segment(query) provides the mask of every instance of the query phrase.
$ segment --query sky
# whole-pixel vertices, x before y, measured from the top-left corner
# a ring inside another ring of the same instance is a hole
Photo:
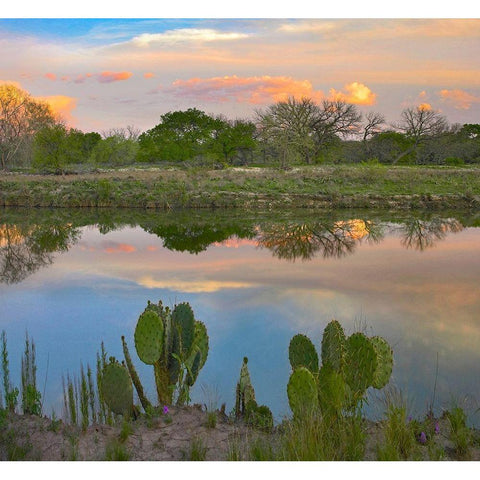
[[[159,123],[161,115],[170,111],[196,107],[210,114],[223,114],[230,118],[254,118],[255,112],[289,96],[309,97],[315,100],[340,99],[357,105],[361,112],[375,111],[384,114],[388,122],[397,122],[404,108],[422,104],[444,114],[451,123],[480,123],[480,18],[349,18],[323,19],[317,16],[310,18],[120,18],[114,19],[82,18],[0,18],[0,82],[14,83],[35,97],[48,101],[70,126],[86,131],[102,131],[132,125],[144,131]]]

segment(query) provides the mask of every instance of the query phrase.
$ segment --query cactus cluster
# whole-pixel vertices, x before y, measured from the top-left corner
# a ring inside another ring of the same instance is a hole
[[[235,415],[237,419],[244,418],[247,423],[257,428],[268,431],[273,428],[273,416],[271,410],[265,405],[258,405],[255,398],[255,393],[253,385],[252,385],[248,368],[248,358],[244,357],[240,372],[240,377],[236,387]]]
[[[378,336],[370,338],[362,333],[355,333],[347,338],[339,321],[333,320],[325,327],[321,347],[321,367],[313,344],[306,335],[297,334],[291,340],[289,347],[289,359],[293,370],[288,383],[287,392],[290,406],[295,416],[303,416],[305,412],[320,409],[321,413],[337,415],[346,410],[354,410],[365,398],[366,390],[370,387],[381,389],[389,382],[393,366],[393,352],[386,340]]]
[[[206,328],[202,322],[195,320],[193,311],[188,303],[182,303],[175,306],[172,311],[168,307],[164,308],[161,301],[157,304],[149,302],[145,310],[139,317],[134,334],[135,347],[139,357],[144,363],[153,365],[155,382],[159,404],[168,405],[172,403],[174,391],[178,388],[177,404],[186,404],[189,399],[189,390],[196,380],[201,369],[205,363],[208,355],[208,336]]]
[[[135,347],[139,358],[145,363],[153,366],[155,383],[159,405],[172,405],[175,390],[178,394],[176,400],[179,405],[188,403],[190,387],[194,384],[208,356],[209,342],[206,326],[201,322],[195,319],[193,311],[188,303],[177,304],[172,310],[163,306],[161,300],[157,305],[148,301],[147,306],[139,318],[135,329],[134,338]],[[104,367],[101,375],[102,391],[105,402],[115,414],[125,414],[133,410],[133,383],[144,410],[147,411],[153,407],[145,394],[141,383],[132,361],[124,335],[122,338],[122,344],[126,364],[121,364],[112,358]]]

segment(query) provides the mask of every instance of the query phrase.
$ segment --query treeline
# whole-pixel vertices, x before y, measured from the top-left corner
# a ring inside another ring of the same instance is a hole
[[[299,100],[291,98],[257,111],[252,120],[231,120],[223,116],[212,116],[195,108],[163,114],[156,126],[144,132],[130,126],[100,133],[94,132],[87,133],[67,127],[56,118],[47,104],[36,101],[27,93],[13,85],[0,85],[0,166],[4,169],[24,167],[46,172],[62,172],[73,166],[113,166],[188,162],[192,164],[215,166],[261,164],[287,166],[295,164],[376,162],[384,164],[413,164],[458,165],[480,163],[480,124],[449,124],[444,116],[426,106],[407,108],[401,112],[401,121],[395,124],[388,124],[383,115],[373,111],[362,115],[356,106],[342,101],[325,100],[319,104],[308,98]]]

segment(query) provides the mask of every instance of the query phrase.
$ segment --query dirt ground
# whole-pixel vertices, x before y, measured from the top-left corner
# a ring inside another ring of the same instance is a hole
[[[199,459],[210,461],[221,461],[248,458],[249,445],[256,441],[275,442],[275,434],[266,434],[249,428],[242,423],[233,422],[224,414],[217,412],[217,422],[214,428],[207,427],[207,414],[199,405],[190,407],[172,407],[167,415],[149,419],[143,418],[132,423],[132,429],[124,441],[120,441],[122,426],[96,425],[89,426],[84,432],[78,427],[67,426],[60,421],[54,422],[50,419],[26,415],[13,415],[8,418],[0,443],[0,460],[71,461],[97,461],[122,459],[133,461],[189,461]],[[441,460],[459,460],[455,453],[453,444],[448,435],[448,421],[439,419],[440,432],[435,440],[436,448],[444,451]],[[382,433],[379,425],[368,421],[365,460],[375,462],[377,445],[382,443]],[[476,446],[470,449],[470,455],[464,460],[480,461],[480,448]],[[431,460],[431,453],[426,446],[420,446],[420,460]],[[232,459],[232,452],[237,452],[237,456]]]

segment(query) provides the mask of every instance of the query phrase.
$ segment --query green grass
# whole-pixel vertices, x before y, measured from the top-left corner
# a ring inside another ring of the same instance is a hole
[[[9,174],[0,178],[0,205],[10,206],[81,207],[101,207],[174,208],[218,206],[223,207],[241,206],[247,201],[253,205],[266,201],[275,202],[285,201],[285,196],[299,206],[313,199],[320,199],[336,206],[367,206],[386,198],[394,200],[401,205],[430,202],[467,205],[475,200],[474,195],[480,195],[480,167],[461,167],[387,166],[370,165],[347,165],[303,166],[284,171],[273,168],[259,168],[213,170],[197,168],[191,170],[158,168],[147,171],[140,169],[62,176]],[[406,199],[410,196],[420,197],[413,199]]]

